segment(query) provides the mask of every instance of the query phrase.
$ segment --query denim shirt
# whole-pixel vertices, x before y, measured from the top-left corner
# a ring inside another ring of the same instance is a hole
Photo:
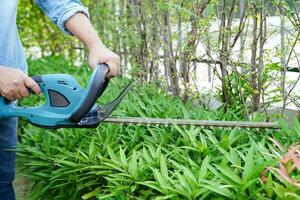
[[[0,0],[0,65],[16,68],[21,70],[27,73],[27,65],[24,50],[19,37],[16,21],[18,0]],[[71,35],[71,33],[66,29],[65,24],[67,20],[78,12],[81,12],[85,14],[89,17],[88,11],[82,4],[79,0],[36,0],[36,3],[53,22],[65,33]]]

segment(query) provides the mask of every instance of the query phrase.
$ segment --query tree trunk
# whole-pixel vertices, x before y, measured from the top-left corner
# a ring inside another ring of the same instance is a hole
[[[176,67],[176,57],[174,56],[173,43],[172,45],[171,34],[170,19],[169,12],[167,11],[163,11],[163,37],[165,43],[164,50],[164,57],[166,66],[164,67],[167,67],[167,71],[169,71],[170,78],[170,82],[173,95],[178,96],[179,96],[180,92],[179,84],[178,73]]]
[[[251,72],[251,76],[252,94],[252,106],[253,112],[257,111],[259,109],[260,105],[260,92],[258,86],[258,72],[256,60],[257,56],[257,45],[258,37],[257,33],[258,25],[258,18],[257,20],[258,10],[257,5],[254,5],[253,3],[253,25],[252,36],[251,55],[251,64],[250,68]]]

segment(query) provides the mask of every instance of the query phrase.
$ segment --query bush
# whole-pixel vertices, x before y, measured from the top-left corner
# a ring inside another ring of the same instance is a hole
[[[276,149],[268,137],[274,138],[286,147],[295,142],[299,141],[300,125],[296,122],[293,129],[283,126],[281,131],[264,130],[230,129],[183,127],[173,126],[169,127],[117,125],[102,123],[97,129],[61,129],[53,131],[37,128],[23,121],[21,140],[18,149],[18,161],[24,172],[33,182],[33,188],[29,199],[166,199],[289,199],[300,198],[296,185],[281,179],[276,170],[270,170],[262,176],[267,176],[267,181],[262,181],[261,173],[270,168],[278,165],[278,154],[272,155]],[[168,96],[164,91],[158,89],[153,85],[136,85],[113,114],[115,116],[139,116],[146,117],[211,119],[230,120],[238,120],[234,112],[225,112],[221,109],[216,111],[209,111],[193,102],[182,103],[179,99]],[[64,72],[75,75],[83,84],[87,82],[90,72],[87,67],[76,68],[72,67],[64,68],[68,63],[60,58],[49,57],[45,59],[30,62],[31,73],[38,74]],[[105,103],[117,96],[120,89],[129,81],[125,79],[114,79],[100,102]],[[293,176],[297,180],[300,173],[294,172]],[[23,104],[29,104],[26,99]]]

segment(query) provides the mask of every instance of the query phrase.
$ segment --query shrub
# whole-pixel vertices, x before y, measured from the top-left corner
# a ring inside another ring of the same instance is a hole
[[[163,199],[271,199],[299,198],[298,193],[295,187],[281,182],[277,175],[269,173],[267,183],[262,181],[260,177],[262,172],[269,167],[278,166],[278,159],[271,155],[275,147],[268,137],[274,138],[287,146],[299,140],[300,126],[297,122],[292,130],[283,125],[281,131],[263,130],[203,128],[170,126],[166,127],[161,126],[117,125],[102,123],[97,129],[70,129],[48,130],[37,128],[23,121],[22,128],[21,142],[18,147],[18,160],[23,172],[33,181],[33,189],[30,195],[30,199]],[[179,99],[168,96],[164,91],[158,89],[153,85],[141,85],[137,84],[113,114],[115,116],[132,116],[172,118],[218,119],[223,120],[238,120],[234,112],[212,111],[207,110],[193,102],[182,103]],[[42,61],[30,62],[31,70],[37,73],[45,74],[49,71],[54,72],[67,70],[59,67],[53,63],[65,64],[61,59],[53,58],[47,58]],[[109,85],[108,92],[99,100],[104,103],[118,95],[119,90],[129,80],[123,79],[116,79]],[[82,83],[86,83],[89,72],[86,68],[71,68],[66,71],[75,75]],[[40,64],[44,68],[37,68]]]

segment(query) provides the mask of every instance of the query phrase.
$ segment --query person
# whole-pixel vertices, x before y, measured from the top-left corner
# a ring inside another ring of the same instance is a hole
[[[15,101],[27,97],[29,93],[27,88],[31,88],[36,94],[40,94],[41,91],[37,83],[27,75],[27,67],[26,60],[22,45],[19,38],[16,21],[17,9],[18,0],[0,0],[0,94],[10,100]],[[88,61],[91,68],[95,68],[100,63],[104,63],[108,65],[109,69],[108,78],[116,76],[119,72],[120,60],[119,56],[107,48],[103,44],[93,27],[89,19],[89,15],[88,11],[79,0],[36,0],[36,3],[53,22],[66,34],[77,37],[85,45],[88,50]],[[15,174],[15,153],[7,150],[15,147],[17,143],[17,118],[4,118],[0,120],[0,200],[14,200],[15,196],[12,184]]]

